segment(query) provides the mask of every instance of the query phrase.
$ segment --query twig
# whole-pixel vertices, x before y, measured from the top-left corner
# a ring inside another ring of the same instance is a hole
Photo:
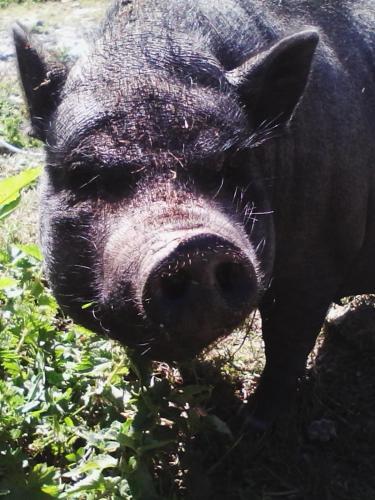
[[[31,151],[32,150],[23,149],[19,148],[8,143],[2,139],[0,139],[0,149],[5,149],[10,152],[13,153],[20,154],[24,154],[36,156],[41,157],[43,156],[43,153]]]

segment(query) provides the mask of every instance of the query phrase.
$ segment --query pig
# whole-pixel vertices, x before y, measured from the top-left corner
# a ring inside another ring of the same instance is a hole
[[[106,334],[150,359],[171,361],[191,358],[244,322],[254,308],[260,309],[266,358],[265,368],[253,399],[250,420],[256,428],[265,429],[289,408],[330,304],[342,296],[374,291],[375,277],[375,138],[375,11],[373,0],[280,0],[152,0],[123,0],[113,3],[88,52],[68,68],[43,52],[19,23],[13,28],[18,64],[34,135],[45,142],[46,164],[40,187],[40,233],[48,280],[61,307],[75,321],[99,333]]]

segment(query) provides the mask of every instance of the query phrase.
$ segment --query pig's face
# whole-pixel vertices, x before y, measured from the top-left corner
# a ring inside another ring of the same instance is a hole
[[[282,41],[252,63],[227,73],[218,62],[206,55],[179,57],[178,72],[167,56],[163,64],[149,64],[150,54],[128,60],[131,71],[117,63],[118,54],[103,59],[100,52],[74,66],[67,78],[61,68],[48,69],[40,58],[39,71],[29,83],[30,64],[30,41],[18,30],[15,35],[19,64],[35,132],[47,142],[47,165],[42,183],[41,218],[41,235],[48,277],[58,300],[67,313],[83,325],[111,336],[153,358],[170,360],[192,356],[219,337],[227,334],[244,320],[257,303],[270,277],[273,258],[273,233],[271,213],[260,180],[249,159],[248,150],[264,132],[263,108],[268,109],[271,101],[276,103],[270,118],[277,116],[280,126],[289,119],[300,94],[289,96],[279,83],[269,96],[253,93],[263,83],[269,94],[269,76],[285,81],[284,74],[275,62],[286,59],[284,52],[302,41],[314,44],[305,33]],[[250,97],[255,105],[251,114],[243,103]]]
[[[59,106],[53,128],[50,132],[46,173],[43,185],[42,218],[42,238],[50,282],[59,301],[70,315],[81,323],[101,332],[106,332],[128,345],[139,348],[154,358],[174,359],[195,354],[217,338],[228,333],[245,319],[255,305],[264,286],[265,266],[259,263],[271,236],[266,234],[267,224],[259,224],[259,218],[270,218],[267,212],[246,154],[240,151],[250,135],[246,119],[228,85],[227,93],[219,92],[219,86],[184,85],[144,79],[138,85],[124,85],[128,92],[106,100],[105,107],[89,105],[97,101],[100,88],[96,87],[95,93],[68,92]],[[94,109],[90,119],[81,110]],[[91,307],[81,308],[87,302],[92,302]],[[80,86],[68,81],[75,89]]]

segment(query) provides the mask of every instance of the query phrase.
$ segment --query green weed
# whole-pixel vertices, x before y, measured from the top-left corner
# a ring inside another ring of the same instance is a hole
[[[14,176],[6,178],[0,180],[0,220],[1,220],[9,216],[18,206],[21,200],[21,190],[33,184],[40,174],[41,170],[41,167],[34,167],[36,168],[27,169]]]
[[[210,387],[203,385],[183,385],[174,371],[163,366],[154,366],[154,371],[144,362],[131,360],[121,346],[72,324],[62,314],[44,283],[40,267],[41,251],[34,245],[13,246],[0,251],[0,328],[1,332],[0,371],[0,494],[13,499],[30,494],[34,498],[140,498],[144,499],[173,498],[173,489],[178,490],[183,482],[183,471],[180,465],[184,442],[204,427],[229,432],[217,417],[203,416],[202,409],[212,393]],[[169,488],[161,497],[162,488]]]

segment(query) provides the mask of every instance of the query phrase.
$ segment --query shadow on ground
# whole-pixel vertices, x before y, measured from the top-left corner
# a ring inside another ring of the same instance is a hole
[[[213,396],[212,406],[216,414],[229,424],[234,435],[232,440],[202,433],[190,446],[185,456],[186,468],[190,471],[184,498],[194,499],[257,500],[285,499],[292,500],[373,500],[375,496],[375,372],[373,368],[375,353],[375,306],[363,301],[350,307],[342,317],[326,325],[324,337],[314,362],[300,388],[297,405],[292,415],[281,423],[271,432],[261,437],[243,433],[240,428],[237,414],[240,404],[233,391],[223,379],[217,384]]]

